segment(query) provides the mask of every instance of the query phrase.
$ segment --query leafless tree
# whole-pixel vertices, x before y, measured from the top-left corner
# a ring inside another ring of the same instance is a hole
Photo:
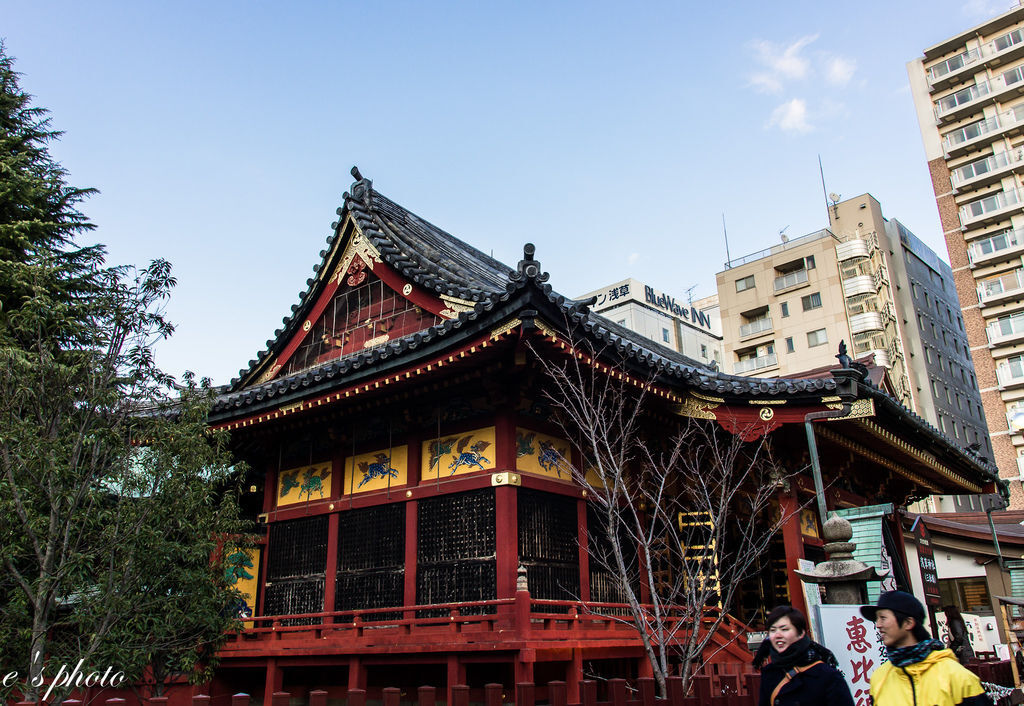
[[[676,662],[685,687],[708,659],[723,648],[722,636],[729,636],[727,614],[742,583],[756,572],[775,534],[787,519],[773,502],[787,475],[774,455],[770,439],[763,435],[749,442],[722,429],[715,420],[688,417],[655,392],[657,372],[645,378],[603,361],[615,350],[595,351],[576,341],[574,354],[559,361],[543,355],[536,356],[550,383],[546,387],[548,400],[566,437],[581,451],[582,463],[571,470],[576,481],[586,485],[598,526],[589,528],[590,563],[610,581],[617,602],[629,605],[617,619],[637,629],[662,697]],[[589,606],[594,612],[615,613],[602,606]]]

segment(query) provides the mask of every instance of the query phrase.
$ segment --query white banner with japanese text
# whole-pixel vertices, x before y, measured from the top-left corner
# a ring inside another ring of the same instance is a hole
[[[858,605],[819,605],[817,609],[823,638],[821,642],[834,653],[850,688],[856,706],[867,706],[869,702],[869,681],[871,673],[886,660],[884,647],[873,623],[860,616]]]

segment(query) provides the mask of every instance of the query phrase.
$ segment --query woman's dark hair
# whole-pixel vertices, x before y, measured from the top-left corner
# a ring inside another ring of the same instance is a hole
[[[798,610],[788,605],[780,605],[773,609],[766,618],[766,625],[770,629],[772,625],[780,619],[784,617],[788,618],[795,629],[800,633],[806,633],[807,629],[807,621],[804,615]]]

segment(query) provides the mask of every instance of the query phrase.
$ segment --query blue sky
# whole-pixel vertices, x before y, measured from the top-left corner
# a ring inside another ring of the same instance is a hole
[[[514,265],[530,240],[557,291],[573,296],[631,276],[676,296],[710,294],[726,256],[721,228],[724,212],[733,258],[773,245],[782,229],[793,238],[827,225],[818,164],[820,153],[829,190],[846,198],[870,191],[884,209],[946,257],[904,65],[925,47],[1010,8],[1009,0],[835,3],[387,2],[60,2],[0,0],[0,34],[23,75],[22,83],[66,135],[52,151],[71,173],[71,183],[101,190],[85,207],[114,263],[144,264],[155,256],[170,259],[180,282],[168,310],[179,330],[158,349],[158,362],[173,375],[189,369],[225,384],[257,354],[305,287],[356,164],[381,192],[478,248]]]

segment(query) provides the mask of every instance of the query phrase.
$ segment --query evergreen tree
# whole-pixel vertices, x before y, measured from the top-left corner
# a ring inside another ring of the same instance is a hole
[[[203,676],[234,619],[228,607],[235,601],[218,544],[241,531],[231,479],[236,476],[223,436],[207,434],[205,419],[213,391],[188,377],[179,387],[154,364],[153,345],[174,331],[162,313],[174,281],[169,263],[158,259],[142,270],[107,266],[102,245],[80,246],[76,239],[94,227],[77,209],[92,190],[69,187],[65,170],[51,158],[47,146],[57,137],[46,115],[21,88],[11,59],[0,44],[0,633],[0,664],[21,674],[25,697],[35,699],[62,665],[74,666],[82,658],[86,670],[122,669],[130,679],[175,670]],[[59,689],[47,700],[58,703],[67,693]]]

